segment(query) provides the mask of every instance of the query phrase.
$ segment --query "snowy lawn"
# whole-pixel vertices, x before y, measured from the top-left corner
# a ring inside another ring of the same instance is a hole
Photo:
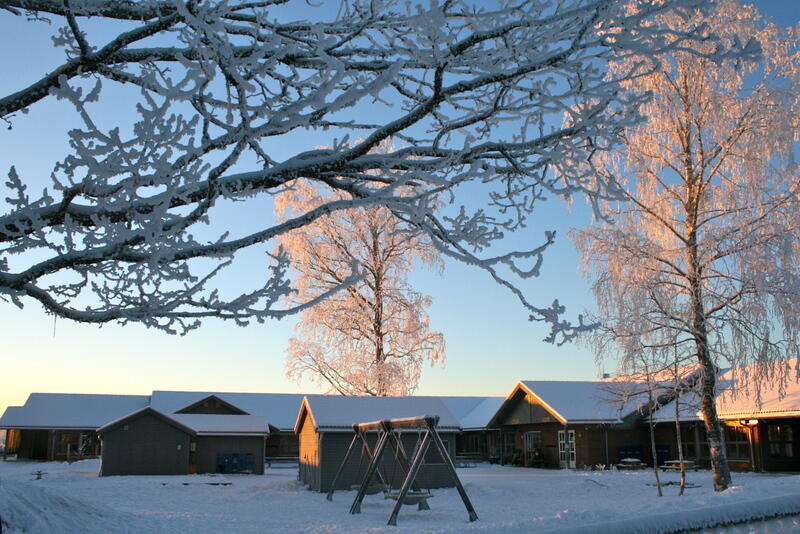
[[[323,494],[309,492],[296,479],[297,469],[268,469],[264,476],[226,475],[98,477],[99,461],[91,460],[72,464],[46,463],[0,462],[0,516],[4,523],[3,533],[93,532],[228,533],[291,533],[352,534],[382,532],[401,533],[472,533],[513,534],[554,531],[619,532],[654,532],[676,528],[676,521],[694,520],[693,526],[715,518],[746,518],[764,510],[774,513],[800,513],[800,475],[734,473],[734,487],[721,494],[713,494],[709,472],[689,472],[686,479],[701,487],[686,489],[687,495],[678,498],[676,485],[664,488],[665,496],[658,499],[651,472],[600,472],[527,469],[485,465],[458,471],[481,520],[471,524],[455,489],[435,490],[430,511],[418,512],[415,505],[402,508],[397,527],[385,526],[393,503],[379,496],[366,496],[360,516],[347,513],[355,492],[336,492],[333,502],[327,502]],[[677,481],[677,474],[668,473],[661,480]],[[38,469],[45,473],[40,480],[35,480]],[[231,485],[208,485],[225,482]]]

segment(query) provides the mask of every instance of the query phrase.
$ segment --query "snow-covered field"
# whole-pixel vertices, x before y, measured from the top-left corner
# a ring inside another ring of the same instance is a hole
[[[418,512],[415,506],[404,507],[396,527],[385,526],[393,503],[378,496],[367,496],[360,515],[352,516],[347,512],[355,492],[337,492],[332,503],[322,494],[307,491],[296,479],[296,469],[268,469],[264,476],[238,475],[151,476],[98,478],[99,461],[91,460],[72,464],[46,463],[0,462],[0,517],[4,523],[2,533],[69,533],[293,533],[354,534],[382,532],[403,533],[469,533],[518,534],[530,532],[661,532],[707,525],[716,520],[740,520],[766,514],[800,514],[800,475],[734,474],[734,487],[718,495],[712,491],[709,472],[688,472],[688,481],[701,487],[687,489],[687,495],[678,498],[676,485],[665,488],[665,496],[658,499],[650,472],[599,472],[526,469],[484,465],[458,471],[481,520],[471,524],[455,489],[435,490],[430,511]],[[784,519],[779,525],[800,528],[800,521]],[[663,476],[664,480],[677,480],[675,473]],[[43,471],[42,480],[35,480],[38,470]],[[224,482],[231,485],[209,485]]]

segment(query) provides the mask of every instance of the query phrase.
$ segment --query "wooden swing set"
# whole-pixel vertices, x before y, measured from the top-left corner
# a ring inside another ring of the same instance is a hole
[[[429,510],[428,499],[433,497],[429,489],[421,490],[416,479],[428,450],[432,443],[439,452],[468,512],[470,522],[477,520],[477,515],[456,472],[455,467],[436,429],[439,421],[439,416],[425,416],[384,420],[353,425],[354,436],[334,478],[326,498],[330,500],[350,458],[357,450],[361,449],[361,458],[369,458],[369,464],[361,479],[355,498],[350,509],[350,514],[359,514],[365,495],[378,493],[382,490],[385,498],[396,500],[388,521],[389,525],[396,526],[396,520],[402,505],[418,504],[418,510]],[[417,430],[417,440],[410,461],[402,442],[401,432],[404,431]],[[378,469],[390,444],[394,450],[393,473],[388,477]],[[401,469],[405,476],[399,491],[392,490],[392,485],[397,467]],[[377,432],[377,440],[374,450],[370,448],[367,438],[367,432]],[[379,483],[374,483],[374,477],[378,477]]]

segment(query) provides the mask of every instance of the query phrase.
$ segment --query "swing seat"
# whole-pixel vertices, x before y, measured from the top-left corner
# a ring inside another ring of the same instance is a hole
[[[432,498],[434,496],[429,492],[408,492],[402,504],[407,505],[414,505],[419,504],[422,502],[426,502],[428,498]],[[387,492],[384,496],[385,499],[391,499],[397,501],[400,497],[400,492]]]

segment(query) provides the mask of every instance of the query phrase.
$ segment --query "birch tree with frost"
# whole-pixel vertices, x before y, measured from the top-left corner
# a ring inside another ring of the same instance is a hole
[[[443,335],[430,331],[427,309],[431,299],[413,290],[407,279],[416,261],[433,265],[440,259],[435,248],[413,228],[406,227],[384,206],[340,210],[319,218],[311,224],[283,235],[278,240],[298,273],[295,294],[291,297],[298,302],[309,301],[342,285],[356,264],[361,272],[360,280],[301,313],[296,329],[297,336],[290,339],[287,351],[287,377],[297,379],[306,376],[328,386],[330,391],[348,395],[409,395],[416,389],[424,362],[444,364],[445,346]],[[348,194],[315,187],[302,179],[292,189],[277,196],[275,205],[281,221],[334,200],[347,200]]]
[[[680,362],[695,361],[703,369],[700,383],[701,407],[709,448],[714,488],[722,491],[731,484],[723,434],[715,404],[715,383],[718,366],[742,367],[751,363],[766,364],[798,354],[800,291],[800,249],[800,182],[794,158],[798,140],[800,49],[796,29],[783,33],[774,25],[763,22],[756,8],[725,0],[705,20],[713,32],[732,44],[756,37],[764,54],[760,61],[727,60],[716,64],[696,54],[677,51],[658,57],[663,70],[622,83],[626,90],[651,91],[655,97],[641,108],[647,122],[626,129],[620,149],[597,158],[598,172],[624,194],[625,202],[607,202],[601,207],[605,220],[575,234],[607,332],[619,351],[623,368],[642,356],[648,361]],[[613,65],[614,72],[626,72],[637,62],[651,59],[630,57]],[[679,32],[687,28],[686,20],[669,15],[661,20]],[[761,376],[747,376],[742,383],[751,383],[757,396]],[[771,378],[786,379],[791,370],[782,365],[781,376]],[[707,52],[713,45],[697,45]]]
[[[532,304],[515,285],[517,279],[535,276],[554,234],[542,231],[525,251],[504,246],[506,235],[528,227],[535,203],[545,195],[586,194],[595,202],[616,194],[605,180],[575,164],[613,145],[621,129],[634,123],[644,96],[620,92],[620,85],[652,67],[646,62],[633,62],[631,69],[606,76],[608,61],[651,55],[685,47],[706,33],[687,24],[685,34],[653,23],[653,16],[702,4],[703,0],[637,0],[627,3],[598,0],[505,0],[483,5],[453,0],[417,4],[390,0],[343,1],[335,12],[294,0],[179,1],[2,0],[4,24],[53,24],[53,42],[63,53],[63,62],[28,85],[0,98],[0,116],[12,129],[29,109],[53,98],[74,111],[75,127],[69,131],[69,151],[55,165],[48,188],[37,186],[47,180],[9,169],[7,198],[0,214],[0,298],[20,306],[36,301],[54,315],[88,323],[133,322],[184,334],[209,316],[244,324],[299,312],[356,283],[361,276],[357,267],[327,292],[285,307],[281,304],[293,291],[288,274],[292,259],[283,252],[268,257],[276,239],[334,212],[379,206],[422,233],[442,255],[476,266],[516,295],[533,319],[551,324],[550,341],[566,341],[587,326],[562,319],[563,306]],[[272,197],[302,178],[342,194],[279,223],[268,217],[243,219],[222,215],[246,202],[271,213]],[[218,280],[249,248],[263,252],[264,276],[235,276],[236,292],[220,291]],[[131,97],[114,103],[135,112],[133,123],[100,110],[112,87]],[[401,148],[377,155],[372,149],[392,137]],[[443,198],[449,207],[438,215],[432,207]],[[308,11],[310,20],[297,20],[296,7]]]

